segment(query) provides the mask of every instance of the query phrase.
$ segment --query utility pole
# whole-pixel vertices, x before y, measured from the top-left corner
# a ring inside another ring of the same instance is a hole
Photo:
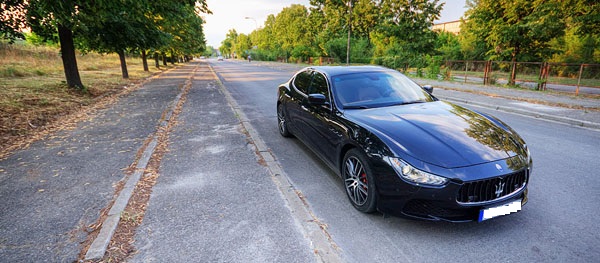
[[[351,35],[351,31],[352,25],[351,27],[352,15],[352,0],[350,0],[348,1],[349,7],[348,28],[347,50],[346,65],[348,65],[350,64],[350,53]]]

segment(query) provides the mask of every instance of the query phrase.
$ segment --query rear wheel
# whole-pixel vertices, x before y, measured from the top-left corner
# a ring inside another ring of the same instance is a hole
[[[352,149],[346,153],[342,168],[342,174],[347,195],[350,201],[357,210],[366,213],[374,212],[376,208],[376,195],[374,177],[365,155],[357,149]]]
[[[288,125],[287,117],[285,114],[284,107],[283,109],[283,104],[278,104],[277,108],[278,127],[280,135],[284,137],[290,137],[292,136],[289,130],[287,125]]]

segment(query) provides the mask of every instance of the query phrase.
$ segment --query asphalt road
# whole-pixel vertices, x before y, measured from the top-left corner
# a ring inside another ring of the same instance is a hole
[[[534,159],[533,175],[530,182],[529,202],[520,213],[479,223],[452,224],[448,223],[415,221],[392,217],[385,217],[381,214],[362,214],[353,208],[345,195],[341,180],[298,140],[282,138],[277,131],[275,106],[277,85],[287,80],[292,74],[291,69],[276,69],[258,66],[252,63],[211,61],[212,66],[288,175],[290,182],[303,194],[315,216],[325,223],[344,260],[348,262],[581,262],[596,262],[600,255],[600,227],[596,221],[600,216],[600,178],[598,174],[600,150],[600,132],[482,108],[478,109],[496,116],[510,125],[527,141]]]

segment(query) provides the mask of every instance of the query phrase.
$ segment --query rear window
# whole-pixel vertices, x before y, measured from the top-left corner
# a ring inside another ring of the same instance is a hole
[[[305,94],[308,94],[308,88],[311,82],[311,73],[307,71],[306,71],[299,73],[295,78],[293,83],[295,88],[297,89],[301,92]]]

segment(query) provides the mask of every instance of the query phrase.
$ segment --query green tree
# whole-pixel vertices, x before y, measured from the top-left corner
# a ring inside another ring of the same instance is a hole
[[[443,4],[438,4],[438,0],[431,1],[423,0],[416,0],[412,1],[404,0],[390,0],[388,1],[381,1],[378,6],[380,13],[380,17],[379,24],[371,31],[370,36],[373,42],[375,48],[374,52],[376,56],[399,56],[408,61],[415,62],[424,54],[431,53],[434,49],[435,33],[429,29],[433,25],[433,21],[439,17]]]
[[[160,31],[149,17],[145,15],[148,11],[146,1],[131,0],[115,1],[106,0],[104,1],[97,1],[96,5],[88,7],[86,11],[96,14],[94,17],[90,16],[83,16],[82,21],[86,26],[79,31],[81,38],[81,43],[84,48],[100,52],[111,53],[117,53],[120,59],[122,74],[123,78],[129,78],[125,57],[125,53],[127,49],[146,48],[157,39],[162,39],[163,32]]]
[[[292,5],[283,9],[275,18],[275,22],[273,26],[273,34],[275,43],[280,50],[278,55],[288,58],[296,47],[301,46],[311,46],[310,38],[308,34],[308,30],[305,22],[308,18],[308,10],[304,5],[293,4]]]
[[[310,15],[308,20],[318,39],[319,43],[326,43],[331,40],[347,36],[348,14],[348,0],[310,0]]]
[[[461,32],[458,37],[459,42],[462,55],[465,60],[489,60],[488,51],[490,49],[487,43],[482,39],[478,37],[476,27],[479,25],[472,23],[466,23],[462,21],[460,26],[461,28]]]
[[[445,60],[458,60],[462,59],[461,47],[458,36],[448,32],[438,32],[436,37],[435,48],[436,52]]]
[[[145,56],[145,50],[155,48],[161,48],[170,50],[172,54],[180,54],[187,58],[195,54],[201,54],[205,48],[205,42],[202,25],[203,21],[197,14],[196,5],[199,1],[175,1],[119,0],[105,0],[96,2],[92,9],[95,17],[87,16],[85,22],[88,26],[82,31],[83,39],[86,47],[100,52],[117,53],[120,58],[123,78],[128,78],[128,74],[125,57],[125,51],[130,50],[141,50],[145,69],[147,71],[147,64]]]
[[[596,0],[563,0],[563,8],[560,10],[566,10],[566,12],[562,12],[568,17],[572,17],[574,26],[578,27],[577,34],[581,36],[589,35],[600,36],[600,3]]]
[[[230,29],[226,35],[226,38],[221,42],[221,46],[219,47],[219,51],[223,54],[224,54],[228,57],[235,58],[235,54],[234,53],[236,48],[235,45],[237,41],[238,34],[236,30],[234,29]]]
[[[47,38],[53,38],[57,31],[59,40],[62,60],[66,81],[68,86],[74,88],[83,89],[83,84],[78,69],[75,51],[75,47],[73,34],[73,30],[81,26],[80,19],[85,14],[80,10],[85,10],[86,6],[78,4],[73,0],[56,1],[50,0],[29,0],[29,5],[25,7],[27,19],[27,24],[33,32],[40,36]]]
[[[600,40],[592,35],[581,36],[578,34],[579,28],[574,26],[567,29],[565,36],[554,39],[550,43],[551,47],[561,51],[560,53],[554,54],[551,60],[553,62],[580,63],[596,63],[600,62],[600,58],[594,54],[600,54]]]
[[[172,50],[176,48],[185,52],[196,51],[202,51],[205,46],[204,36],[202,32],[202,20],[196,12],[209,12],[205,0],[166,0],[162,1],[134,0],[107,0],[83,1],[65,0],[61,1],[47,0],[32,0],[26,1],[2,0],[3,16],[8,18],[0,24],[0,32],[5,38],[13,39],[20,36],[17,32],[23,26],[29,26],[35,34],[47,39],[55,38],[57,32],[66,79],[69,87],[84,88],[79,75],[75,53],[75,36],[80,47],[86,50],[97,50],[103,52],[118,52],[121,58],[124,78],[127,76],[124,61],[124,50],[145,50],[157,46],[169,44]],[[169,23],[158,23],[169,20]],[[18,14],[24,14],[25,19]]]
[[[249,37],[247,35],[243,34],[239,34],[235,42],[235,51],[239,58],[246,58],[252,48],[252,44]]]
[[[0,12],[0,17],[3,17],[0,20],[0,37],[7,39],[12,43],[15,39],[23,39],[24,35],[21,33],[21,29],[26,26],[26,17],[25,15],[28,4],[21,0],[0,0],[0,7],[2,8],[2,12]]]
[[[466,24],[471,24],[468,28],[479,39],[483,39],[490,48],[488,52],[492,59],[509,59],[512,63],[509,84],[514,86],[516,73],[516,61],[527,61],[548,59],[558,51],[551,49],[549,44],[551,40],[564,34],[565,24],[561,10],[560,1],[556,0],[478,0],[467,1],[468,10],[466,14],[469,18]]]

